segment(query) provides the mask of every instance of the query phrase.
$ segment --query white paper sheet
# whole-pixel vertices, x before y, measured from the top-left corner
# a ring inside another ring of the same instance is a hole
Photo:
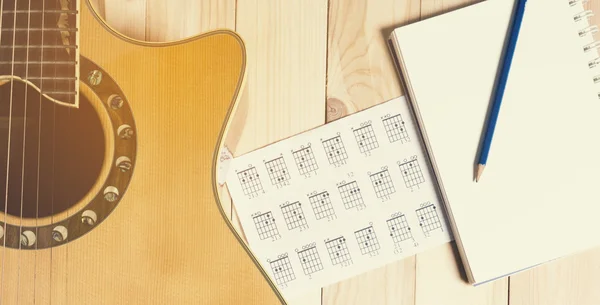
[[[273,144],[234,159],[227,180],[229,190],[251,249],[279,288],[284,298],[288,299],[398,260],[451,240],[444,211],[407,101],[402,97]]]

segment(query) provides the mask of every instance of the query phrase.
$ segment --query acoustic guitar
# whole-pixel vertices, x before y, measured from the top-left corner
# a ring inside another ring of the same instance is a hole
[[[86,0],[0,0],[0,246],[0,305],[31,304],[278,304],[284,301],[226,218],[218,201],[216,178],[217,159],[229,121],[242,86],[246,67],[245,50],[242,40],[233,32],[221,30],[173,43],[147,43],[127,38],[109,27]]]

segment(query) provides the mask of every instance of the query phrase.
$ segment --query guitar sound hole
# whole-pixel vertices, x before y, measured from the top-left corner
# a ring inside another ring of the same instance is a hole
[[[100,119],[94,108],[84,96],[80,94],[80,105],[78,109],[61,106],[42,97],[40,102],[40,92],[15,80],[12,92],[12,115],[10,119],[11,89],[10,82],[0,86],[0,211],[5,212],[5,203],[9,214],[21,218],[40,218],[55,215],[70,208],[83,198],[91,189],[100,175],[104,158],[106,144]],[[8,189],[8,202],[6,203],[6,189]],[[10,124],[10,147],[9,144],[9,120]]]

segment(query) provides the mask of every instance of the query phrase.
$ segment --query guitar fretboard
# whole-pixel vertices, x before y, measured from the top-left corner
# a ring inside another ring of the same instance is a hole
[[[78,28],[78,0],[36,0],[26,1],[6,0],[2,2],[1,15],[0,48],[0,76],[15,76],[31,83],[50,98],[71,105],[78,106],[78,45],[79,41]]]

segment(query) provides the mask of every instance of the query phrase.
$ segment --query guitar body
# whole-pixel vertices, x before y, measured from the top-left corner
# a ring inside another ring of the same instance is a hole
[[[62,192],[93,173],[88,191],[79,191],[76,204],[48,212],[44,217],[18,217],[2,214],[8,224],[1,242],[6,245],[0,249],[0,304],[280,304],[281,300],[235,232],[231,230],[218,203],[216,179],[217,158],[229,120],[242,86],[246,65],[244,44],[238,36],[228,31],[216,31],[175,43],[150,44],[132,40],[117,33],[99,19],[89,3],[83,1],[80,10],[79,85],[81,102],[79,108],[67,109],[57,103],[52,105],[57,117],[64,112],[65,120],[78,115],[78,110],[96,114],[96,119],[79,118],[62,124],[67,137],[52,142],[56,149],[73,144],[66,157],[55,152],[55,171],[71,167],[71,171],[81,170],[92,158],[97,165],[83,171],[82,178],[64,183]],[[35,243],[22,232],[27,229],[38,234]],[[12,145],[30,142],[16,139],[13,129]],[[80,139],[92,142],[85,145],[76,145]],[[18,149],[11,154],[12,161],[20,153]],[[40,137],[46,129],[42,123],[39,132]],[[14,104],[13,113],[23,110]],[[52,126],[59,126],[62,121],[56,119]],[[4,107],[4,127],[8,107]],[[14,88],[22,88],[15,80]],[[0,149],[8,148],[5,142]]]

